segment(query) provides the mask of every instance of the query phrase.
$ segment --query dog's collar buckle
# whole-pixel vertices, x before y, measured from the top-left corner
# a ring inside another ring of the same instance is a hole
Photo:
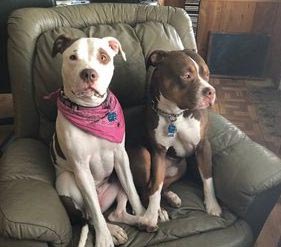
[[[178,116],[174,115],[175,114],[170,114],[168,117],[170,121],[171,123],[172,121],[172,123],[176,121]]]

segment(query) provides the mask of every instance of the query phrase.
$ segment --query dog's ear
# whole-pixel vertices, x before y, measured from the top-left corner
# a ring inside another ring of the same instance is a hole
[[[154,66],[154,67],[161,63],[166,57],[167,56],[167,52],[162,50],[156,50],[152,52],[149,56],[146,63],[146,67],[148,68],[150,66]]]
[[[66,49],[67,48],[74,42],[74,40],[68,37],[63,34],[59,36],[58,36],[54,43],[52,53],[52,57],[55,57],[57,53],[61,53],[62,54]]]
[[[126,61],[126,57],[125,52],[124,52],[120,43],[116,38],[112,37],[104,37],[103,40],[106,40],[108,42],[109,46],[113,51],[116,56],[119,52],[120,52],[124,61]]]

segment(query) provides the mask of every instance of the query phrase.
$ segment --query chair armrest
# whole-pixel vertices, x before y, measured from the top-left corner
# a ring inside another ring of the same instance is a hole
[[[217,196],[222,200],[224,204],[237,214],[248,222],[252,228],[254,236],[257,237],[266,219],[281,193],[281,160],[274,154],[262,146],[254,142],[235,126],[222,117],[214,113],[210,113],[211,128],[209,138],[213,151],[213,170]]]
[[[66,246],[71,239],[71,227],[69,219],[65,210],[54,188],[53,184],[55,175],[49,155],[48,147],[39,141],[32,139],[18,139],[11,143],[1,159],[0,166],[0,232],[3,237],[48,242],[53,246]]]

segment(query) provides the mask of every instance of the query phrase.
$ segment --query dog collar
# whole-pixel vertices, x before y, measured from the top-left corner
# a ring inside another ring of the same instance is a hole
[[[94,107],[84,106],[78,104],[70,100],[64,93],[63,89],[60,89],[58,95],[59,99],[67,106],[73,109],[74,110],[91,109],[96,108]],[[111,91],[107,90],[107,96],[103,103],[101,105],[95,107],[99,107],[102,105],[105,105],[105,107],[108,103],[109,96]]]
[[[177,119],[177,118],[184,114],[185,111],[182,112],[177,114],[169,113],[166,112],[156,107],[155,108],[155,103],[156,102],[152,101],[152,107],[153,111],[157,113],[159,115],[166,118],[172,123],[178,120]]]
[[[174,124],[180,116],[184,114],[186,111],[186,110],[182,112],[177,114],[169,113],[166,112],[162,110],[155,106],[156,105],[154,101],[153,100],[151,101],[152,105],[152,109],[156,114],[165,118],[168,119],[169,123],[169,124],[167,128],[167,136],[170,137],[175,137],[175,136],[177,132],[177,128],[175,124]]]

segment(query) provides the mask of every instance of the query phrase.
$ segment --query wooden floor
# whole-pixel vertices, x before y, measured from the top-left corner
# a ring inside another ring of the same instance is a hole
[[[267,147],[281,157],[281,138],[269,135],[265,130],[265,126],[263,126],[259,118],[254,104],[252,103],[248,94],[250,85],[255,84],[258,86],[262,86],[267,85],[268,82],[264,81],[248,81],[242,80],[220,79],[212,78],[212,83],[215,87],[217,91],[217,102],[213,109],[221,114],[244,131],[255,141]],[[269,216],[256,243],[255,247],[281,247],[281,201],[280,199]],[[12,116],[12,99],[11,95],[0,95],[0,118]],[[4,140],[14,127],[10,126],[0,126],[0,143]]]
[[[281,137],[277,137],[269,134],[257,113],[256,108],[251,99],[249,95],[250,88],[259,87],[271,87],[273,86],[270,81],[259,81],[224,79],[219,79],[213,78],[211,81],[216,89],[217,93],[217,100],[214,109],[241,129],[252,139],[257,142],[265,146],[280,157],[281,157]]]

